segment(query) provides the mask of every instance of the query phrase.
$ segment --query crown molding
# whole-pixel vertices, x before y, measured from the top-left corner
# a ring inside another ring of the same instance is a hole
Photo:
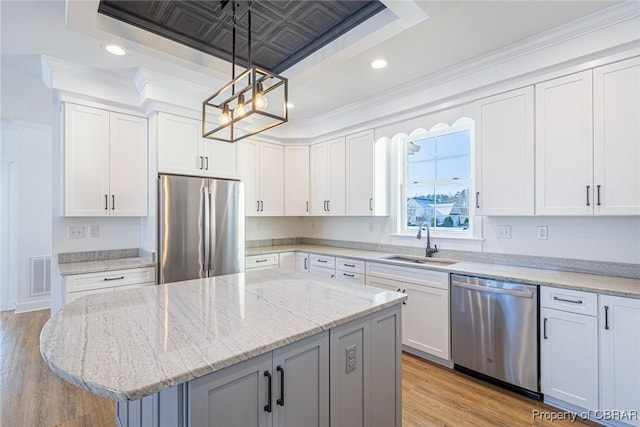
[[[549,63],[542,64],[519,74],[512,71],[510,65],[518,62],[529,61],[532,56],[544,57],[546,51],[571,42],[577,42],[596,33],[620,27],[620,38],[628,40],[639,39],[636,22],[640,16],[640,3],[632,2],[625,2],[538,35],[523,41],[417,79],[334,110],[317,116],[311,120],[311,139],[321,138],[341,128],[345,131],[344,117],[368,117],[367,123],[379,125],[379,120],[390,117],[387,111],[394,111],[396,117],[425,105],[425,99],[430,104],[447,101],[447,98],[434,96],[433,89],[450,85],[461,86],[457,82],[493,69],[494,80],[504,82],[549,67]],[[602,43],[609,43],[608,48],[613,50],[625,43],[606,39]],[[566,55],[561,58],[567,63],[572,59],[581,58],[580,53],[573,58]],[[586,43],[584,49],[598,49]],[[553,58],[550,64],[559,65],[557,60]],[[417,102],[408,103],[406,99],[416,99]],[[537,58],[537,63],[543,63],[544,59]],[[482,82],[477,81],[475,88]],[[448,90],[448,95],[455,93]],[[481,84],[483,86],[494,82]]]

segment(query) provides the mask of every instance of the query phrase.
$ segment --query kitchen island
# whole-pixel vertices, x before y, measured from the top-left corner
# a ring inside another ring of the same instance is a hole
[[[272,271],[259,271],[168,284],[113,293],[89,295],[67,305],[50,319],[41,332],[40,349],[45,362],[58,376],[79,387],[117,401],[118,424],[125,426],[148,425],[318,425],[401,425],[400,360],[401,356],[400,307],[406,296],[370,287],[339,283],[299,273]]]

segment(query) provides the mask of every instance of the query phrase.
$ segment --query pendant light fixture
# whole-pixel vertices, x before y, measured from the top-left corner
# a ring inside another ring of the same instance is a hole
[[[245,15],[247,19],[248,61],[248,67],[236,77],[236,36],[237,18],[236,13],[238,6],[237,0],[231,0],[232,12],[232,72],[231,81],[205,100],[202,105],[202,133],[204,138],[227,142],[234,142],[257,134],[284,123],[288,121],[288,79],[252,64],[251,39],[251,17],[252,1],[250,0]]]

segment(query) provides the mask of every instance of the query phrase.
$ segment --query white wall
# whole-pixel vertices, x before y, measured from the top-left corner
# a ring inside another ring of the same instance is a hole
[[[260,240],[265,239],[288,238],[302,237],[309,223],[309,218],[303,217],[247,217],[245,221],[245,240]]]
[[[49,184],[51,175],[51,130],[49,126],[36,123],[16,122],[9,131],[3,125],[3,160],[11,160],[10,171],[10,193],[9,200],[2,200],[9,203],[7,213],[10,213],[8,227],[9,241],[4,243],[11,258],[8,263],[8,272],[2,274],[9,282],[3,282],[3,296],[7,297],[6,303],[1,304],[3,309],[15,308],[19,311],[49,307],[49,296],[36,295],[32,296],[30,292],[30,257],[51,256],[51,193]]]

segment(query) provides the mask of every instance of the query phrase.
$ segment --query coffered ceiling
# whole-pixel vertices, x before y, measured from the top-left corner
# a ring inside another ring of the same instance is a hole
[[[236,57],[239,63],[244,65],[248,64],[248,21],[246,13],[251,5],[251,23],[252,63],[279,74],[385,8],[378,0],[301,0],[205,1],[157,0],[152,1],[100,0],[98,12],[228,61],[232,60],[233,5],[236,10]]]

